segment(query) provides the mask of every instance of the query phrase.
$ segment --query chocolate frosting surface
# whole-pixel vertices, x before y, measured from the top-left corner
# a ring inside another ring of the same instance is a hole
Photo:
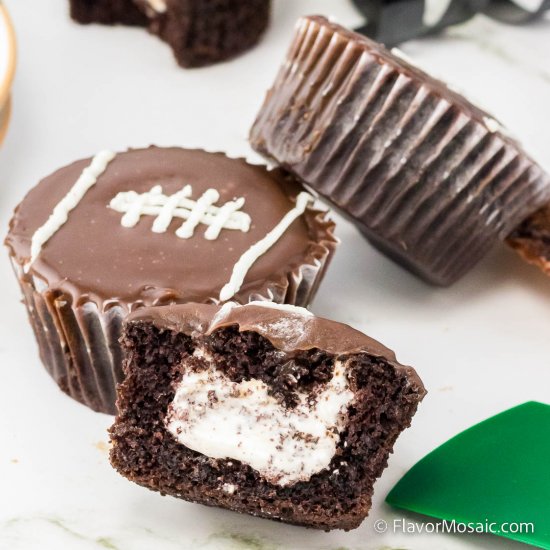
[[[267,171],[264,167],[251,165],[240,159],[230,159],[223,154],[177,148],[150,147],[118,154],[76,207],[69,214],[67,222],[49,239],[31,267],[30,274],[45,281],[49,288],[68,292],[77,300],[92,299],[105,308],[111,303],[123,303],[131,309],[135,303],[150,305],[175,301],[202,301],[215,300],[224,284],[229,281],[234,264],[245,251],[273,228],[294,205],[294,198],[302,189],[301,185],[279,171]],[[145,192],[159,184],[167,196],[179,191],[185,184],[193,185],[192,199],[196,200],[210,187],[221,194],[217,206],[241,196],[246,201],[241,210],[249,214],[252,220],[249,232],[222,229],[216,240],[205,240],[206,225],[199,224],[190,239],[176,237],[175,231],[184,221],[175,217],[165,233],[152,232],[153,216],[143,215],[136,226],[129,228],[120,225],[123,214],[108,207],[111,199],[121,191]],[[325,221],[319,211],[310,209],[295,221],[276,244],[252,266],[235,300],[246,299],[246,294],[263,290],[267,282],[286,279],[291,271],[312,258],[323,239],[334,242],[331,232],[334,224]],[[29,192],[14,214],[6,242],[16,262],[22,266],[29,259],[32,234],[47,220],[55,206],[69,191],[91,159],[85,159],[62,168],[43,180]]]
[[[271,342],[275,348],[288,353],[316,348],[337,356],[362,353],[384,358],[397,369],[405,371],[410,381],[422,391],[423,385],[415,370],[398,362],[394,352],[375,340],[345,324],[314,316],[302,308],[281,309],[275,306],[270,308],[268,301],[265,305],[258,305],[254,303],[243,306],[228,303],[221,307],[213,304],[197,304],[193,303],[140,309],[129,315],[125,323],[140,322],[152,323],[156,328],[179,332],[189,335],[210,334],[221,328],[238,325],[240,331],[251,331],[259,334]]]

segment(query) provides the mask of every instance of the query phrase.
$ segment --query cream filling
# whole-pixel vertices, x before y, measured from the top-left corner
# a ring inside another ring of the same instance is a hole
[[[178,442],[195,451],[215,459],[236,459],[250,466],[268,481],[284,486],[308,480],[315,474],[327,468],[335,454],[340,434],[344,427],[344,415],[354,395],[349,386],[343,361],[336,361],[332,379],[308,394],[300,394],[297,407],[287,408],[268,394],[268,387],[264,382],[254,379],[237,383],[232,381],[214,366],[199,349],[194,356],[206,358],[209,363],[205,370],[186,372],[177,386],[175,397],[168,410],[165,422],[167,429]]]
[[[165,13],[167,10],[167,5],[165,0],[146,0],[146,2],[151,9],[157,13]]]

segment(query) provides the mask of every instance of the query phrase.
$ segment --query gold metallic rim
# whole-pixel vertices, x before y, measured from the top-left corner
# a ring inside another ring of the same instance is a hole
[[[9,95],[15,72],[16,60],[16,44],[15,33],[11,18],[4,4],[0,1],[0,18],[4,23],[7,29],[8,37],[8,54],[9,56],[8,69],[4,75],[0,76],[0,108],[3,113],[4,105],[9,100]],[[5,106],[9,111],[9,106]]]
[[[0,144],[2,143],[6,135],[11,115],[11,99],[9,96],[4,106],[0,111]]]

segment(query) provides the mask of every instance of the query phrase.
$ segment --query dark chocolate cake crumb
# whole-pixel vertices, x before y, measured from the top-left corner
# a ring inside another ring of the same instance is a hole
[[[296,403],[296,390],[308,390],[314,384],[327,382],[332,374],[334,363],[333,357],[328,356],[317,349],[296,352],[291,354],[283,354],[272,346],[269,341],[252,331],[239,332],[238,327],[231,327],[222,332],[217,332],[208,337],[206,345],[220,363],[224,372],[231,380],[239,382],[253,378],[261,380],[269,384],[269,393],[288,406],[293,407]],[[233,337],[229,338],[227,332],[233,332]]]
[[[145,15],[136,5],[133,0],[70,0],[70,12],[72,19],[81,24],[86,24],[97,23],[109,25],[120,24],[134,26],[146,26],[149,20]]]

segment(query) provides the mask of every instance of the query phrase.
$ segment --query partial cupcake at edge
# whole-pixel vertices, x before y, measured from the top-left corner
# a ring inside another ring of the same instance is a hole
[[[530,215],[550,201],[550,178],[521,148],[495,119],[446,86],[375,42],[318,16],[299,19],[290,49],[250,133],[251,144],[259,152],[294,174],[348,216],[374,245],[390,257],[430,283],[446,286],[456,281],[471,269],[498,241],[502,241]]]
[[[64,392],[97,411],[115,413],[115,385],[122,380],[121,325],[126,315],[137,308],[173,303],[266,300],[303,306],[310,304],[335,249],[334,226],[325,213],[314,206],[313,199],[292,176],[220,154],[194,150],[150,147],[117,154],[106,151],[58,170],[31,190],[16,209],[6,241],[38,344],[42,363]]]
[[[527,262],[536,266],[546,274],[550,276],[550,202],[530,216],[508,236],[507,243],[518,252],[519,255]]]

